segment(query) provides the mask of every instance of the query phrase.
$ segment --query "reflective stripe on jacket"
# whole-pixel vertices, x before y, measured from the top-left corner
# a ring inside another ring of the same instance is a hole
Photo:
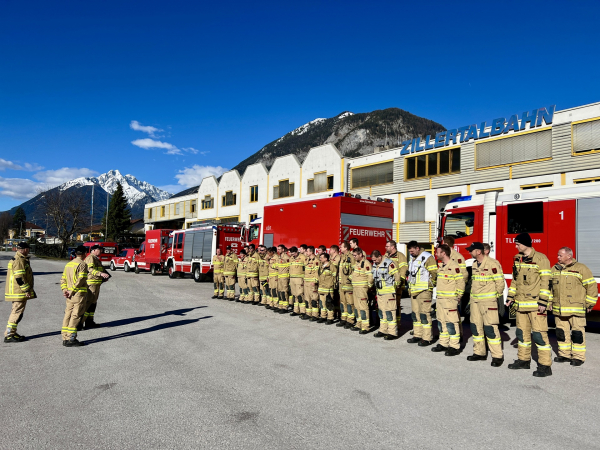
[[[398,269],[395,263],[389,258],[383,258],[380,264],[372,266],[372,272],[374,285],[376,286],[377,294],[381,295],[388,294],[395,294],[396,276],[398,272]]]
[[[514,299],[518,311],[534,311],[538,309],[538,306],[547,306],[548,302],[552,300],[552,294],[550,290],[551,274],[550,264],[548,259],[544,254],[537,252],[532,248],[530,255],[526,256],[520,253],[513,258],[513,279],[509,289],[508,298]]]
[[[86,293],[88,290],[87,286],[88,268],[84,261],[78,257],[66,264],[61,279],[61,290],[66,290],[72,293]]]
[[[30,299],[36,298],[34,290],[34,279],[32,270],[29,263],[29,258],[24,256],[18,251],[13,258],[9,261],[7,269],[5,287],[5,301],[22,301],[27,299],[27,294],[29,291]]]
[[[583,264],[573,260],[573,262],[567,266],[556,264],[552,270],[552,289],[553,293],[552,310],[555,315],[566,316],[576,315],[575,316],[585,317],[587,307],[595,305],[598,299],[598,293],[597,284],[590,269]]]

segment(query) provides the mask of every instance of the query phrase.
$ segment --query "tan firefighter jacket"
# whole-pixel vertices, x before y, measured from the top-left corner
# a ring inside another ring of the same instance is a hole
[[[351,252],[347,251],[346,253],[340,254],[341,258],[339,269],[339,283],[341,290],[346,291],[353,291],[351,277],[356,262]]]
[[[306,258],[305,267],[305,285],[310,284],[314,284],[315,288],[316,293],[316,287],[318,283],[319,279],[319,269],[320,263],[317,258],[314,254],[313,256]]]
[[[278,255],[274,254],[269,260],[269,274],[268,274],[270,282],[275,282],[275,286],[277,284],[278,274]]]
[[[368,260],[364,259],[359,262],[355,262],[352,274],[349,277],[352,283],[353,288],[360,287],[367,289],[370,289],[373,285],[372,265]]]
[[[499,262],[486,256],[480,264],[475,260],[473,263],[472,268],[471,302],[475,302],[496,301],[497,297],[503,295],[505,284],[504,275]]]
[[[540,305],[547,306],[552,299],[552,294],[550,290],[551,276],[551,267],[548,259],[544,254],[537,252],[532,248],[531,254],[527,257],[520,253],[513,258],[513,278],[509,290],[508,296],[509,300],[514,300],[518,311],[525,312],[536,311]]]
[[[28,300],[26,293],[30,294],[29,300],[37,297],[34,290],[34,278],[32,270],[29,263],[29,257],[23,256],[20,252],[16,252],[15,256],[8,263],[5,286],[5,301],[21,301]]]
[[[237,271],[237,266],[239,261],[238,256],[234,253],[229,254],[231,255],[226,255],[224,259],[224,264],[223,268],[224,272],[224,276],[235,276]]]
[[[318,270],[318,284],[319,282],[318,291],[319,294],[332,294],[334,288],[335,282],[337,275],[336,268],[329,260],[320,266]]]
[[[451,260],[446,265],[442,264],[438,269],[437,284],[436,294],[437,298],[453,299],[460,300],[460,299],[464,293],[465,285],[465,279],[459,266],[457,263]]]
[[[213,273],[215,274],[219,274],[224,273],[224,265],[225,257],[222,255],[214,255],[212,259],[213,269]]]
[[[264,255],[257,254],[258,256],[258,266],[259,280],[262,281],[267,281],[269,274],[269,261],[267,258],[266,254]]]
[[[336,275],[335,278],[334,284],[334,288],[336,291],[339,287],[339,270],[341,262],[341,254],[338,253],[335,257],[330,257],[330,265],[332,266],[332,270],[335,270]]]
[[[595,305],[598,299],[598,291],[597,284],[590,269],[583,264],[574,260],[567,266],[563,266],[557,263],[552,270],[552,289],[553,293],[552,306],[552,310],[555,315],[564,316],[573,316],[585,317],[586,309],[591,306]]]
[[[290,257],[290,266],[289,270],[290,278],[299,278],[303,279],[305,276],[304,270],[305,266],[305,260],[302,254],[298,254],[298,256],[294,258],[295,257]]]
[[[68,290],[73,296],[77,294],[86,294],[88,290],[87,286],[88,268],[84,261],[78,257],[66,264],[61,280],[61,290]]]
[[[290,276],[290,260],[289,256],[285,253],[280,254],[282,255],[278,255],[277,262],[278,274],[278,278],[289,278]]]
[[[245,260],[246,264],[246,278],[258,278],[258,274],[259,260],[258,253],[255,251],[246,256]]]
[[[407,275],[408,265],[406,256],[401,252],[395,251],[397,252],[391,255],[386,252],[384,257],[392,260],[397,268],[397,272],[395,275],[396,282],[396,286],[399,287],[403,285],[406,281]]]
[[[466,266],[466,262],[463,256],[458,252],[451,248],[451,253],[450,257],[452,261],[453,261],[458,265],[465,282],[468,280],[468,272]]]
[[[87,264],[88,272],[87,285],[97,285],[102,284],[103,280],[100,274],[106,272],[100,260],[94,255],[90,254],[85,258],[84,262]]]
[[[437,274],[437,264],[432,255],[428,252],[422,251],[419,255],[410,259],[408,270],[408,278],[407,278],[410,294],[413,296],[421,292],[428,290],[432,291],[434,286],[435,286]]]

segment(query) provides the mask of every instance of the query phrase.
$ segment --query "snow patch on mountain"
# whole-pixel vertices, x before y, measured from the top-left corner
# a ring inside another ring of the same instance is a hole
[[[129,205],[133,205],[138,201],[150,196],[153,201],[158,201],[168,199],[172,194],[162,190],[144,181],[139,181],[133,176],[128,174],[123,176],[118,170],[112,170],[97,177],[81,177],[67,182],[57,187],[61,190],[65,190],[74,187],[79,187],[95,185],[100,187],[112,195],[116,191],[119,181],[123,187],[123,191]]]

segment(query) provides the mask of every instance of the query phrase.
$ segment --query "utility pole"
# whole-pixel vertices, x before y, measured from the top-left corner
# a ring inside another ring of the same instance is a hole
[[[92,191],[91,208],[90,230],[89,234],[91,238],[91,236],[93,224],[93,220],[94,204],[94,190],[95,186],[93,183],[92,187]]]
[[[107,193],[107,200],[105,218],[105,230],[106,228],[105,237],[105,241],[107,241],[108,237],[108,230],[109,210],[109,199],[110,195],[108,191]]]

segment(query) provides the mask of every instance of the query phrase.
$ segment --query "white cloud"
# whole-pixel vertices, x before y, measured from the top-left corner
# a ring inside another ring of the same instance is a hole
[[[164,130],[151,126],[144,126],[137,121],[133,119],[130,123],[130,128],[137,131],[141,131],[148,134],[151,137],[157,137],[155,133],[164,131]]]
[[[27,179],[19,178],[6,178],[0,177],[0,196],[13,198],[14,199],[28,199],[33,197],[38,194],[39,190],[44,188],[44,184]]]
[[[190,147],[188,148],[183,148],[184,151],[194,154],[196,154],[200,153],[200,151],[194,148]]]
[[[39,172],[34,175],[34,179],[41,181],[43,184],[51,186],[56,186],[79,177],[92,177],[98,175],[98,172],[87,168],[74,168],[65,167],[55,170],[50,170]]]
[[[174,178],[178,179],[178,184],[187,187],[195,186],[200,184],[203,178],[210,176],[218,177],[229,169],[219,166],[206,166],[194,165],[191,167],[187,167],[180,171]]]
[[[6,160],[0,158],[0,171],[3,171],[7,169],[12,170],[19,170],[34,171],[41,170],[44,168],[37,164],[23,163],[25,164],[20,165],[14,162]]]
[[[140,148],[148,150],[154,148],[166,149],[168,154],[172,154],[181,155],[182,153],[180,149],[173,145],[169,143],[156,140],[148,138],[138,139],[131,142],[134,145]]]

